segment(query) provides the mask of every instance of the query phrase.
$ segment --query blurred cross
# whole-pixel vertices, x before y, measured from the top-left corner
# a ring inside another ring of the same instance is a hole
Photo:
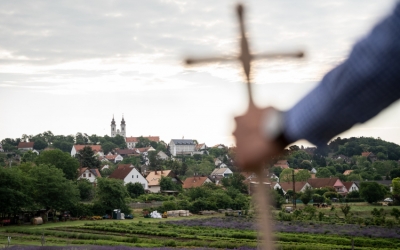
[[[243,6],[240,4],[237,5],[237,12],[240,28],[240,54],[236,57],[221,57],[199,58],[190,58],[186,59],[186,64],[191,65],[193,64],[217,62],[232,61],[238,60],[242,65],[246,79],[248,96],[249,106],[254,105],[251,86],[251,62],[258,59],[279,58],[287,57],[292,58],[299,58],[303,57],[304,53],[300,51],[296,52],[271,53],[257,54],[251,54],[248,41],[246,37],[243,14]],[[258,222],[259,238],[261,238],[261,249],[268,250],[273,249],[272,235],[272,231],[268,201],[268,197],[263,184],[263,168],[261,165],[256,172],[258,179],[256,197],[258,209],[258,214],[260,218]]]
[[[250,54],[249,44],[246,35],[244,23],[243,12],[243,7],[240,3],[237,6],[237,13],[239,21],[240,27],[240,36],[241,34],[240,43],[240,52],[239,56],[235,57],[225,56],[227,57],[220,57],[198,58],[190,58],[186,59],[186,64],[188,65],[204,63],[236,61],[237,60],[241,63],[246,77],[247,86],[248,90],[249,103],[253,103],[250,78],[251,68],[251,62],[255,60],[273,58],[291,57],[292,58],[300,58],[304,56],[304,53],[300,51],[290,52],[262,53],[264,54]]]

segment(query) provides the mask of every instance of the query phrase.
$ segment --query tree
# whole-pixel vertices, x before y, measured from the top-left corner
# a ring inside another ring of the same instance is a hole
[[[349,192],[346,196],[346,198],[360,198],[360,194],[359,191],[356,190],[354,191]]]
[[[108,142],[103,143],[101,146],[103,150],[104,154],[108,154],[110,152],[114,149],[118,147],[117,145],[111,142],[107,141]]]
[[[299,182],[306,181],[311,178],[311,175],[309,171],[304,169],[299,171],[295,174],[295,181]]]
[[[386,192],[385,188],[381,185],[375,182],[361,182],[360,185],[360,196],[365,199],[368,203],[371,203],[376,202],[383,199],[386,193]]]
[[[392,179],[393,196],[397,202],[400,202],[400,177],[399,177]]]
[[[25,173],[18,168],[6,168],[0,167],[0,205],[0,214],[4,214],[11,213],[16,214],[24,208],[29,208],[32,204],[32,187],[31,180],[26,173]]]
[[[181,191],[182,189],[181,185],[178,184],[173,181],[172,178],[168,177],[166,177],[162,176],[160,181],[159,182],[160,186],[160,190],[163,191],[168,191],[166,190],[173,191]]]
[[[222,184],[225,188],[232,187],[236,189],[240,192],[243,193],[247,193],[247,188],[246,184],[244,184],[245,177],[242,174],[238,173],[234,173],[228,177],[224,178],[221,180]]]
[[[316,175],[317,178],[329,178],[331,175],[332,177],[332,175],[331,171],[324,167],[320,167],[322,168],[318,168]]]
[[[34,162],[35,160],[38,156],[38,154],[33,152],[34,151],[28,150],[30,151],[25,152],[22,157],[21,162],[25,163],[28,162]]]
[[[77,186],[79,190],[81,200],[84,201],[92,200],[94,197],[95,191],[93,185],[86,179],[80,179],[79,181],[78,179]]]
[[[36,158],[35,162],[37,165],[42,164],[46,164],[55,166],[57,168],[62,170],[65,175],[66,178],[70,180],[76,180],[77,176],[77,172],[79,167],[79,163],[77,159],[71,157],[69,153],[63,152],[62,151],[58,149],[53,149],[55,150],[50,150],[44,151]]]
[[[76,155],[80,162],[82,167],[95,168],[100,168],[101,164],[100,160],[96,157],[94,152],[91,147],[87,146],[84,147],[84,148],[77,153],[77,155]]]
[[[308,187],[304,190],[304,193],[300,196],[300,200],[306,205],[310,202],[313,196],[313,192],[312,188]]]
[[[50,165],[40,164],[29,171],[29,174],[32,178],[33,185],[32,186],[33,194],[33,198],[38,205],[43,208],[49,209],[62,210],[67,210],[79,201],[79,191],[76,185],[71,181],[66,179],[62,170]]]
[[[308,160],[303,160],[300,164],[300,168],[303,169],[310,170],[312,169],[312,165],[310,161]]]
[[[124,184],[122,180],[115,179],[109,178],[99,178],[97,185],[98,190],[95,205],[98,206],[103,213],[111,213],[112,210],[117,208],[122,210],[120,211],[128,215],[130,212],[126,199],[128,197],[128,193]]]
[[[140,136],[138,139],[138,141],[136,145],[137,148],[141,148],[148,147],[152,144],[149,144],[152,142],[147,138],[142,137],[144,136]]]
[[[145,191],[141,183],[135,182],[137,183],[130,183],[126,184],[126,188],[131,198],[136,198],[141,195],[145,193]]]
[[[400,177],[400,169],[398,168],[391,170],[390,173],[390,177],[393,179],[399,177]]]
[[[351,209],[351,207],[347,204],[344,206],[339,207],[341,208],[341,210],[345,216],[346,218],[349,213]]]
[[[293,180],[293,173],[294,169],[288,168],[283,170],[282,171],[279,177],[280,177],[280,182],[292,182]]]

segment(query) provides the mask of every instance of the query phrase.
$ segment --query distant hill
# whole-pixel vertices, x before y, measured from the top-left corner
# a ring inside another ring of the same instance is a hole
[[[342,154],[346,156],[351,157],[354,155],[361,155],[362,152],[372,152],[376,155],[384,156],[389,160],[394,160],[396,161],[400,159],[400,146],[397,144],[385,141],[379,138],[378,139],[370,137],[363,137],[355,138],[357,137],[346,138],[342,138],[338,137],[330,142],[328,146],[329,150],[335,154],[335,155]]]

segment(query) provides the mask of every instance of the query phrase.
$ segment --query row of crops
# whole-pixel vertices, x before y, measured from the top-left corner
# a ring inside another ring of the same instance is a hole
[[[157,248],[209,248],[232,249],[236,248],[257,249],[257,234],[253,227],[254,223],[248,220],[239,218],[206,218],[208,219],[185,220],[169,222],[152,223],[147,221],[117,222],[106,224],[102,222],[92,222],[79,226],[45,228],[41,229],[37,227],[17,227],[8,229],[0,233],[3,236],[10,236],[21,245],[39,245],[44,236],[47,245],[65,246],[72,245],[119,246]],[[350,236],[349,231],[340,231],[336,228],[328,233],[324,225],[311,225],[317,229],[321,227],[321,231],[312,233],[286,232],[282,230],[276,233],[275,238],[277,249],[352,249],[353,244],[355,249],[400,249],[400,241],[399,237],[376,238],[371,235],[364,237]],[[396,228],[392,228],[394,234],[398,234]],[[376,228],[367,228],[367,230],[376,230]]]

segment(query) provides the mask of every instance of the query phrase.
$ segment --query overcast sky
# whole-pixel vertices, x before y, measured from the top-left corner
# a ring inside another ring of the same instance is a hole
[[[21,137],[22,134],[34,135],[49,130],[56,134],[74,134],[78,132],[101,135],[110,134],[110,123],[114,114],[118,127],[123,113],[126,121],[128,136],[159,136],[166,142],[178,138],[195,139],[210,146],[219,143],[230,145],[235,144],[231,134],[234,127],[232,117],[245,111],[247,100],[240,67],[236,64],[216,64],[186,68],[182,62],[186,55],[236,55],[238,47],[238,26],[234,11],[235,1],[221,0],[217,1],[153,0],[139,1],[135,0],[37,1],[4,0],[0,2],[0,104],[1,108],[0,139]],[[254,66],[255,98],[260,106],[274,105],[283,110],[287,110],[316,85],[323,75],[346,58],[353,44],[368,33],[373,26],[393,9],[395,0],[363,0],[355,1],[327,0],[300,1],[292,0],[246,1],[246,24],[252,52],[300,49],[306,50],[306,58],[302,60],[281,60],[257,62]],[[400,144],[400,105],[396,103],[373,120],[350,130],[341,136],[374,136]]]

